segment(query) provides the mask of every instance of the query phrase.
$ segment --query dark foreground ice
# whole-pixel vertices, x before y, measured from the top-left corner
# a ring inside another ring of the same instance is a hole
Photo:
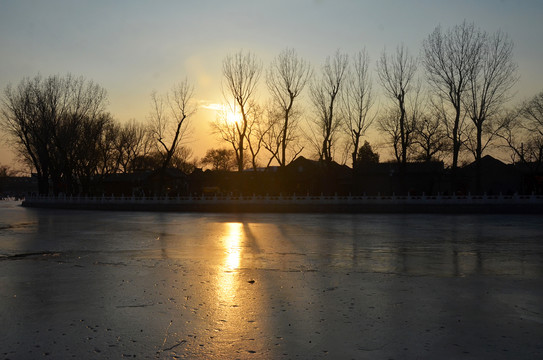
[[[0,357],[5,359],[184,358],[224,359],[534,359],[543,357],[543,219],[539,216],[513,215],[409,215],[195,214],[104,212],[25,209],[12,202],[0,202]]]

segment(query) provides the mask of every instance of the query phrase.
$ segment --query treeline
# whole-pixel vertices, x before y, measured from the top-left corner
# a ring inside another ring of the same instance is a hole
[[[283,168],[304,152],[324,162],[350,163],[355,169],[361,161],[380,159],[365,139],[371,127],[382,136],[377,147],[389,149],[401,170],[410,161],[447,161],[454,175],[462,155],[470,154],[478,165],[485,151],[493,147],[508,149],[512,161],[530,164],[538,170],[543,158],[543,92],[528,101],[513,108],[505,109],[518,78],[512,42],[504,32],[488,33],[471,23],[464,22],[449,29],[438,27],[423,40],[421,54],[415,57],[404,44],[382,52],[375,63],[375,70],[371,69],[372,62],[366,50],[351,55],[338,51],[315,68],[292,49],[283,50],[266,68],[254,53],[241,51],[227,56],[222,61],[224,107],[212,125],[212,131],[225,142],[225,148],[210,149],[200,162],[193,160],[191,149],[183,145],[197,108],[192,84],[185,80],[164,95],[153,93],[151,97],[152,110],[145,123],[131,122],[122,125],[108,113],[106,91],[91,81],[69,75],[23,79],[16,87],[6,86],[2,99],[2,122],[23,159],[34,169],[38,177],[40,193],[47,193],[51,181],[54,190],[72,193],[90,193],[94,184],[107,174],[148,170],[164,170],[169,167],[177,167],[188,173],[196,166],[207,166],[217,170],[240,170],[277,165]],[[259,101],[258,90],[265,85],[268,95],[267,102]],[[378,93],[382,100],[377,104]]]
[[[74,194],[94,192],[93,186],[106,175],[120,172],[125,173],[158,168],[172,165],[189,170],[192,165],[184,163],[180,158],[184,152],[180,147],[174,152],[167,153],[158,146],[163,142],[158,129],[133,121],[123,124],[115,120],[111,114],[106,111],[107,98],[105,89],[96,84],[81,77],[67,76],[37,77],[30,79],[23,79],[17,87],[7,86],[3,93],[2,112],[3,125],[11,136],[12,142],[21,157],[37,174],[39,194],[47,194],[51,185],[56,194],[60,192]]]

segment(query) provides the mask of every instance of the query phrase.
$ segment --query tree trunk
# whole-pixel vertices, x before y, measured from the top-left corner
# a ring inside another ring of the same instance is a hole
[[[244,157],[244,153],[243,149],[244,143],[244,137],[241,137],[240,141],[239,142],[239,147],[238,166],[238,172],[242,172],[243,171]]]
[[[285,168],[286,164],[286,154],[287,138],[287,134],[289,122],[289,116],[290,106],[285,112],[285,120],[283,130],[281,145],[281,157],[280,166]]]
[[[476,147],[476,193],[481,195],[483,191],[482,184],[482,172],[481,167],[482,145],[482,122],[478,122],[476,125],[477,149]]]
[[[357,159],[359,144],[359,138],[357,137],[355,142],[354,145],[354,149],[352,153],[352,167],[354,170],[356,166],[357,168]]]
[[[48,175],[38,175],[38,191],[39,195],[48,195],[49,189],[49,180]]]

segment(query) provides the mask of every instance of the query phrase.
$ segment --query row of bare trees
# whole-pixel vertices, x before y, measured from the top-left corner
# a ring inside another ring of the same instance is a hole
[[[185,165],[181,159],[187,158],[186,149],[178,144],[184,132],[185,119],[192,114],[190,106],[191,90],[186,82],[173,89],[171,94],[164,99],[153,93],[152,99],[155,107],[151,117],[153,121],[148,124],[132,121],[122,124],[117,121],[106,111],[107,97],[106,90],[91,81],[69,75],[63,76],[36,77],[23,79],[16,87],[9,85],[4,90],[1,110],[2,124],[11,137],[13,145],[23,159],[37,175],[39,192],[47,195],[52,184],[52,191],[70,193],[90,193],[95,182],[106,175],[116,173],[127,173],[139,170],[166,168],[174,163],[179,167]],[[176,123],[173,136],[166,134],[171,128],[170,122]]]
[[[217,134],[231,146],[234,152],[238,170],[242,171],[248,162],[255,170],[258,165],[257,159],[262,148],[269,153],[267,165],[275,160],[279,166],[284,167],[304,149],[298,141],[300,113],[297,100],[308,82],[312,72],[311,68],[308,62],[299,57],[293,49],[286,49],[274,59],[266,74],[266,83],[271,99],[266,106],[260,105],[256,99],[256,93],[263,70],[262,64],[254,54],[241,52],[226,57],[223,62],[223,92],[227,106],[225,111],[213,124],[213,131]],[[232,121],[228,116],[226,112],[238,115],[239,119]],[[250,161],[245,158],[246,149],[250,156]]]
[[[501,30],[491,35],[469,23],[465,22],[444,32],[439,26],[423,43],[424,56],[423,61],[431,87],[435,90],[434,100],[450,132],[452,143],[452,172],[458,167],[458,156],[462,146],[466,146],[473,153],[477,166],[477,186],[480,191],[480,162],[483,151],[503,126],[503,106],[510,97],[510,90],[518,79],[517,66],[513,59],[513,43]],[[471,119],[471,127],[465,126],[464,119]],[[469,134],[470,130],[476,134],[463,139],[463,134]]]
[[[111,117],[105,111],[106,91],[97,85],[69,75],[65,77],[53,76],[45,78],[38,76],[33,79],[25,79],[16,87],[8,86],[4,92],[2,111],[3,123],[14,139],[21,156],[31,164],[37,173],[40,193],[47,193],[49,178],[58,186],[63,183],[72,188],[74,179],[79,174],[89,174],[89,168],[103,169],[108,165],[99,161],[103,158],[96,150],[107,137],[107,130],[111,124]],[[85,155],[92,152],[97,154],[92,160]]]
[[[238,170],[275,163],[283,167],[309,148],[321,161],[346,163],[350,157],[354,168],[358,164],[363,141],[372,125],[382,135],[379,145],[389,146],[396,161],[403,165],[412,160],[449,159],[454,173],[462,152],[471,152],[478,163],[489,144],[504,144],[512,149],[513,159],[527,162],[542,158],[542,141],[541,95],[513,110],[504,111],[504,106],[511,97],[511,90],[518,78],[512,42],[502,31],[490,34],[470,23],[464,22],[449,29],[438,27],[423,41],[421,54],[414,57],[403,44],[390,51],[384,50],[376,62],[375,71],[382,95],[379,107],[376,106],[377,93],[374,88],[370,58],[365,49],[351,56],[338,50],[316,70],[292,49],[285,49],[265,69],[254,53],[240,51],[224,58],[222,65],[222,87],[226,107],[212,124],[212,129],[231,149],[211,149],[201,162],[217,169],[230,169],[233,161]],[[7,86],[2,97],[2,120],[23,157],[35,169],[40,181],[40,192],[45,192],[49,180],[65,191],[87,191],[92,179],[108,174],[148,169],[164,169],[174,166],[187,171],[197,165],[189,160],[191,151],[186,142],[191,120],[197,108],[192,84],[186,79],[165,94],[151,93],[152,108],[146,124],[134,121],[121,125],[106,111],[107,97],[104,89],[90,81],[68,75],[24,79],[17,87]],[[260,103],[258,93],[263,84],[268,91],[268,100]]]
[[[374,102],[369,67],[369,56],[363,51],[356,55],[350,66],[348,56],[338,51],[335,55],[326,59],[320,74],[315,75],[312,66],[292,49],[285,49],[272,62],[266,72],[265,81],[270,97],[266,104],[262,105],[257,102],[256,92],[259,80],[263,72],[262,63],[250,52],[239,52],[223,59],[223,93],[228,106],[227,111],[240,114],[238,122],[229,120],[227,114],[221,114],[213,124],[213,130],[232,147],[240,172],[248,163],[255,169],[258,165],[258,157],[263,148],[267,154],[266,166],[275,161],[279,166],[284,167],[298,156],[305,148],[304,143],[308,143],[321,160],[330,162],[334,159],[336,144],[341,134],[348,134],[352,142],[352,158],[354,163],[361,140],[373,120],[370,110]],[[305,116],[306,124],[302,124],[303,106],[302,94],[307,87],[314,110],[313,116]],[[245,150],[250,157],[249,162],[245,158]]]
[[[462,150],[471,151],[477,163],[480,161],[483,151],[499,131],[503,117],[503,107],[511,95],[511,89],[517,81],[517,66],[513,59],[513,43],[505,34],[499,31],[493,34],[489,34],[471,23],[464,22],[445,31],[439,26],[424,40],[422,54],[418,57],[410,55],[406,46],[400,46],[391,54],[384,51],[377,63],[377,72],[384,92],[390,100],[389,108],[380,119],[379,129],[390,137],[397,161],[405,164],[418,146],[420,157],[429,159],[441,152],[450,152],[452,171],[458,167],[459,157]],[[420,75],[419,66],[422,65],[424,73]]]
[[[490,34],[470,23],[465,22],[446,30],[438,27],[424,40],[421,55],[413,56],[405,45],[400,45],[392,52],[384,50],[376,63],[376,72],[382,95],[380,110],[376,107],[369,56],[364,50],[351,57],[339,51],[327,58],[319,71],[313,71],[311,65],[289,48],[275,58],[266,73],[266,83],[271,100],[264,106],[259,105],[255,96],[263,65],[254,54],[241,52],[226,57],[223,63],[224,86],[223,91],[231,112],[239,112],[241,120],[233,123],[223,116],[214,124],[214,131],[230,144],[234,150],[239,171],[248,163],[255,167],[261,146],[268,151],[268,165],[274,160],[282,167],[301,153],[304,144],[309,144],[320,160],[346,162],[349,153],[355,167],[361,140],[374,122],[382,137],[381,144],[389,145],[396,160],[403,165],[412,160],[430,160],[448,158],[454,171],[458,167],[460,154],[470,151],[478,164],[485,149],[497,138],[504,125],[503,108],[511,96],[511,89],[517,81],[517,66],[513,59],[513,43],[502,31]],[[314,111],[304,113],[305,126],[299,126],[304,104]],[[308,101],[304,103],[299,95],[308,87]],[[244,150],[251,156],[251,161],[244,162]]]
[[[497,132],[498,137],[504,141],[508,149],[510,149],[511,159],[513,163],[521,163],[530,168],[534,173],[543,170],[543,92],[540,92],[531,99],[523,103],[519,106],[507,112],[502,121],[500,131]]]

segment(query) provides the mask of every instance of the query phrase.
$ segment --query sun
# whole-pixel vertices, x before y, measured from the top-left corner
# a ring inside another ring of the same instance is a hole
[[[224,111],[225,111],[226,120],[228,124],[238,124],[242,122],[242,114],[237,111],[233,111],[230,109],[226,107],[225,107]]]
[[[224,104],[216,103],[213,103],[201,106],[205,109],[208,109],[216,112],[217,119],[224,122],[229,125],[239,124],[243,122],[243,118],[241,114],[236,107],[232,108],[231,106]]]

